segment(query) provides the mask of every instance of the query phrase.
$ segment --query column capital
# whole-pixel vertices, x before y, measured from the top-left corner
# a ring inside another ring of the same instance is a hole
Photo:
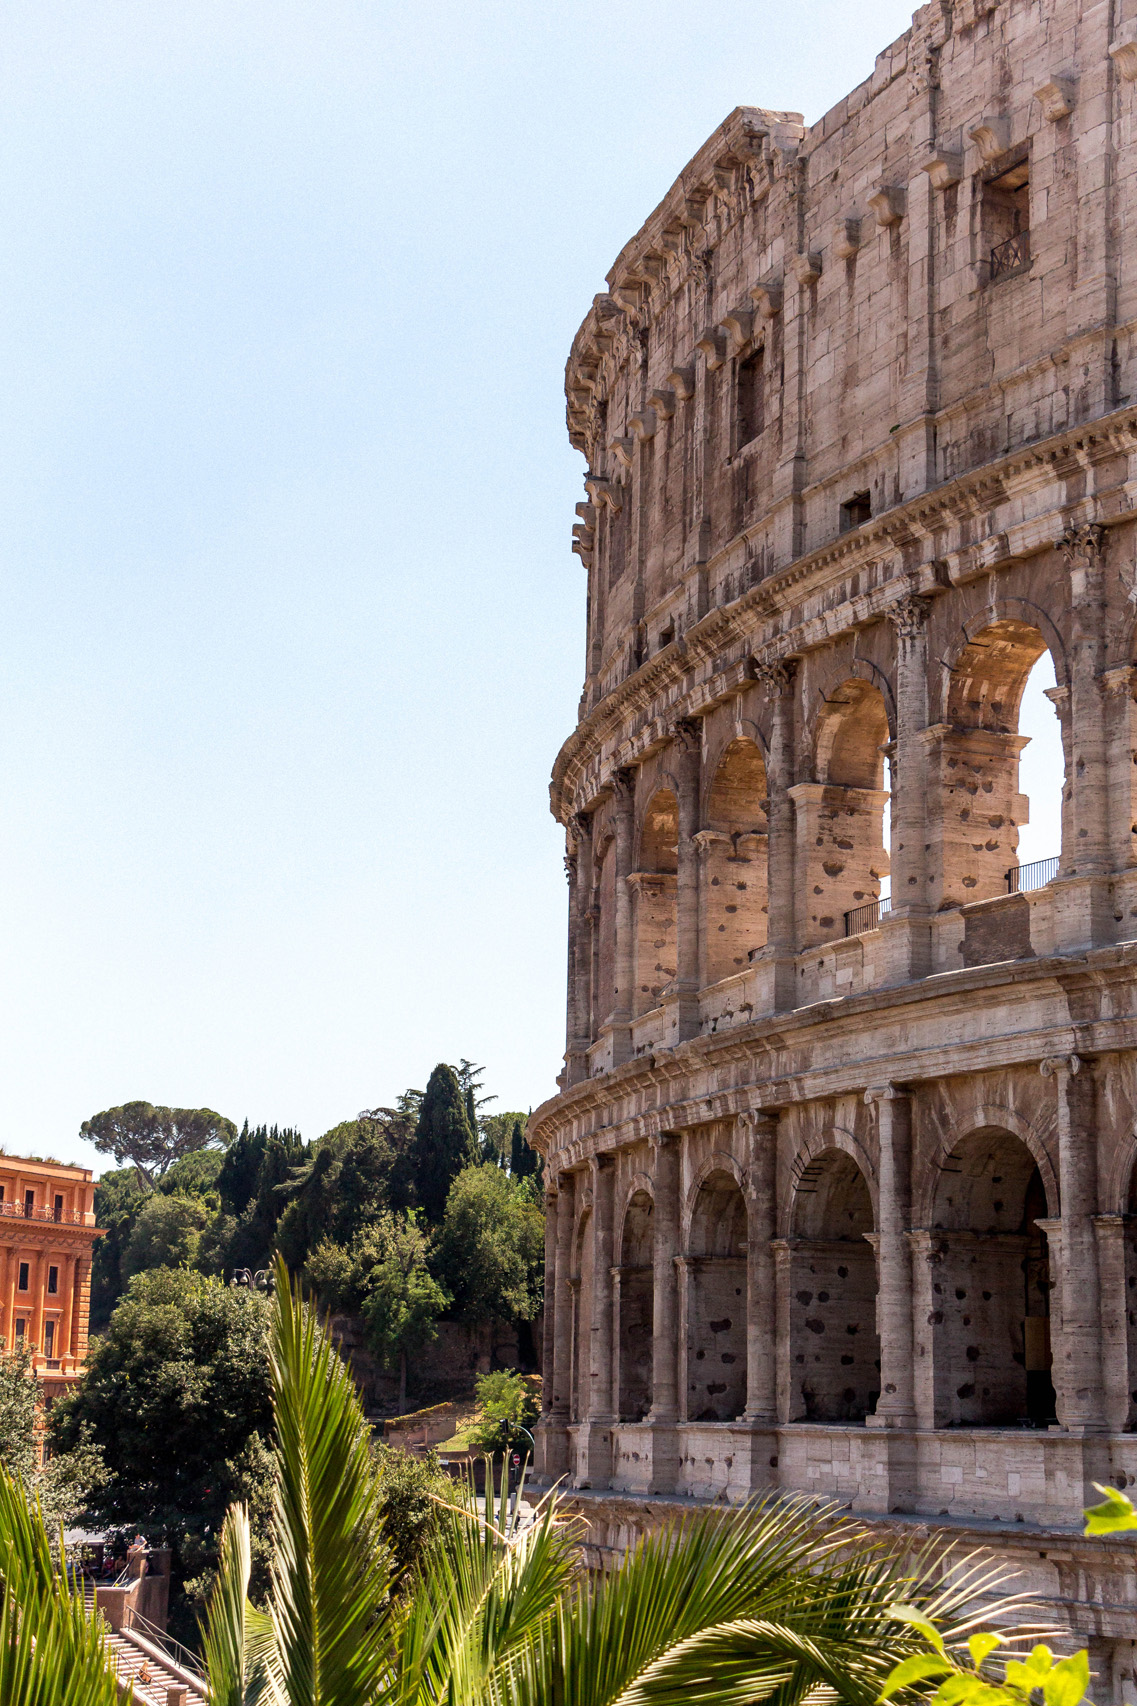
[[[753,657],[751,661],[755,681],[768,698],[784,697],[789,694],[796,674],[797,660],[793,658],[763,658]]]
[[[1062,1075],[1075,1076],[1084,1068],[1090,1068],[1093,1063],[1091,1058],[1074,1053],[1048,1056],[1040,1061],[1040,1072],[1045,1077],[1058,1077]]]
[[[578,842],[591,839],[593,824],[592,815],[584,811],[571,814],[566,827],[570,835]]]
[[[880,1086],[870,1086],[864,1091],[863,1100],[865,1104],[871,1106],[879,1102],[892,1102],[911,1097],[912,1092],[906,1085],[888,1082]]]
[[[626,813],[630,814],[634,806],[636,779],[635,767],[625,766],[615,771],[610,780],[614,808],[618,814]]]
[[[1085,523],[1068,527],[1056,542],[1056,546],[1062,553],[1069,569],[1099,567],[1104,558],[1105,527],[1098,523]]]
[[[914,639],[925,629],[931,608],[931,600],[925,596],[906,591],[885,608],[884,614],[900,639]]]
[[[755,1134],[762,1129],[776,1129],[779,1122],[779,1111],[775,1109],[741,1109],[734,1115],[736,1123],[743,1129]]]
[[[702,723],[698,718],[686,717],[678,719],[672,726],[670,735],[682,754],[689,756],[698,756],[702,751]]]

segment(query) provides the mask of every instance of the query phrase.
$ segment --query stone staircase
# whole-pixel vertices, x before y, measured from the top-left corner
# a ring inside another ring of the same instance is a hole
[[[172,1656],[134,1628],[106,1632],[107,1654],[124,1695],[128,1687],[133,1687],[133,1699],[137,1706],[206,1706],[207,1692],[204,1680],[178,1663]]]

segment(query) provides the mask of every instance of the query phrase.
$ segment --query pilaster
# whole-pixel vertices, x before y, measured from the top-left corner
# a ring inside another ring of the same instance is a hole
[[[771,1003],[773,1011],[790,1011],[796,1004],[796,989],[794,891],[795,886],[794,807],[790,792],[794,782],[795,659],[756,663],[755,675],[772,708],[772,725],[767,764],[768,802],[768,942],[755,959],[768,964],[771,971]]]
[[[878,1141],[878,1268],[877,1320],[881,1354],[881,1390],[875,1414],[867,1419],[867,1426],[881,1428],[912,1428],[916,1420],[913,1368],[913,1297],[911,1253],[906,1235],[910,1220],[912,1133],[912,1098],[904,1088],[891,1084],[866,1090],[864,1101],[876,1109]]]
[[[1101,1293],[1094,1219],[1098,1209],[1096,1087],[1092,1064],[1077,1054],[1047,1058],[1040,1063],[1043,1076],[1054,1078],[1056,1091],[1061,1207],[1062,1327],[1060,1356],[1054,1359],[1053,1373],[1059,1422],[1067,1432],[1096,1433],[1105,1429],[1101,1328]]]

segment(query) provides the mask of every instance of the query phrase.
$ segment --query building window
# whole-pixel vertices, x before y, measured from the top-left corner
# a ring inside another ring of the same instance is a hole
[[[17,1342],[23,1341],[25,1336],[25,1319],[22,1317],[17,1317],[15,1325],[15,1338]]]
[[[844,533],[860,526],[871,519],[871,496],[868,490],[853,493],[850,499],[841,505],[840,518],[840,531]]]
[[[1030,264],[1029,209],[1029,155],[1024,151],[1016,159],[1000,161],[992,176],[983,181],[981,196],[981,235],[987,255],[990,281],[995,282],[1026,270]]]
[[[757,438],[764,428],[764,348],[737,364],[736,386],[737,446],[741,447]]]
[[[25,1262],[20,1262],[18,1272],[18,1290],[26,1292],[29,1288],[29,1263]]]
[[[62,1194],[56,1194],[54,1198],[54,1220],[59,1223],[63,1218],[64,1199]]]
[[[58,1295],[58,1277],[59,1271],[56,1265],[49,1266],[47,1290],[48,1294],[53,1295]]]
[[[26,1190],[24,1198],[24,1211],[25,1217],[32,1218],[35,1202],[35,1194],[34,1190]]]
[[[44,1353],[46,1357],[53,1359],[56,1324],[54,1320],[49,1320],[45,1323],[44,1332]]]

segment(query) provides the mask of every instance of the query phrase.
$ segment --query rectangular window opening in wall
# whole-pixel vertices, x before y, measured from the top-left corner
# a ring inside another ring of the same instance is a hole
[[[737,444],[739,448],[759,437],[764,427],[764,347],[738,363],[736,377]]]
[[[18,1271],[18,1280],[17,1289],[22,1292],[26,1292],[29,1288],[29,1263],[20,1261]]]
[[[846,502],[842,503],[840,513],[840,531],[844,533],[858,527],[870,519],[872,513],[870,491],[855,492]]]
[[[34,1190],[26,1190],[24,1198],[24,1211],[25,1217],[31,1218],[34,1212],[35,1200],[35,1194]]]
[[[994,283],[1027,270],[1030,264],[1029,201],[1029,154],[1024,150],[1013,159],[1003,158],[983,181],[981,188],[981,237],[990,282]]]
[[[26,1326],[25,1319],[21,1317],[16,1319],[15,1328],[15,1337],[17,1341],[22,1341],[25,1336],[25,1328]]]
[[[54,1198],[54,1220],[58,1222],[63,1219],[64,1199],[62,1194],[56,1194]]]
[[[44,1355],[51,1359],[54,1355],[54,1345],[56,1325],[54,1321],[50,1320],[45,1323],[44,1334]]]
[[[53,1265],[49,1267],[48,1274],[48,1283],[47,1288],[48,1294],[53,1295],[58,1294],[58,1276],[59,1272],[58,1267]]]

